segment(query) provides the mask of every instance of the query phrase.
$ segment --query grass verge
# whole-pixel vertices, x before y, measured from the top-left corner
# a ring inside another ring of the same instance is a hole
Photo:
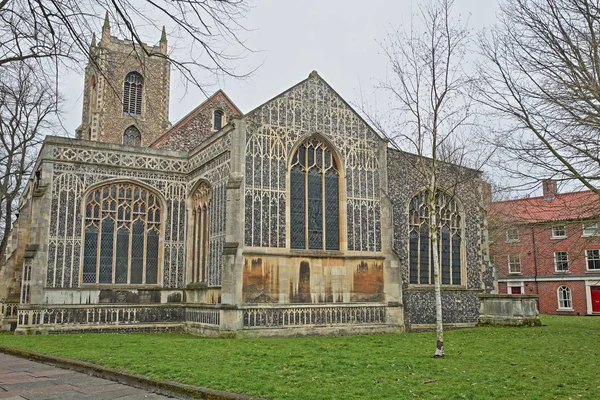
[[[446,357],[434,360],[435,333],[393,334],[368,336],[248,339],[210,339],[180,334],[98,334],[35,336],[0,335],[0,344],[58,356],[87,361],[107,367],[167,380],[275,399],[389,399],[422,398],[508,399],[519,398],[535,399],[600,398],[600,378],[598,366],[600,358],[600,317],[542,316],[544,326],[525,328],[487,327],[450,331],[445,333]]]

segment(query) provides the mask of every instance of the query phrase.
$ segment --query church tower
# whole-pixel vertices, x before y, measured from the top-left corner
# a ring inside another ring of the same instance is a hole
[[[170,125],[168,118],[170,79],[170,66],[167,56],[167,39],[164,27],[158,46],[142,45],[111,36],[109,19],[107,11],[100,41],[97,43],[94,34],[90,48],[90,59],[85,69],[85,77],[82,119],[81,125],[77,130],[77,137],[81,139],[146,147],[162,134]]]

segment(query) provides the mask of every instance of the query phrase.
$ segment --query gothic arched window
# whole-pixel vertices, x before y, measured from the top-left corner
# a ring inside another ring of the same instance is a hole
[[[132,183],[111,183],[92,190],[85,198],[83,277],[83,283],[112,284],[158,284],[159,244],[161,217],[161,206],[157,195],[145,188]]]
[[[193,213],[193,235],[192,258],[192,282],[205,282],[209,279],[207,275],[209,248],[209,233],[211,189],[207,182],[201,182],[192,195]]]
[[[143,76],[139,73],[134,71],[127,74],[124,82],[123,95],[123,114],[141,115],[142,103]]]
[[[215,110],[213,114],[213,129],[217,131],[221,129],[223,125],[224,115],[223,111],[219,110]]]
[[[340,175],[336,158],[325,142],[317,138],[312,138],[304,141],[293,154],[290,172],[290,206],[291,224],[290,228],[291,236],[290,241],[292,249],[304,249],[339,250],[340,246],[339,209],[339,183]]]
[[[125,131],[123,135],[123,143],[124,145],[133,146],[140,146],[141,144],[141,132],[134,126],[129,126]]]
[[[441,268],[441,283],[447,285],[458,285],[462,284],[461,275],[461,248],[463,244],[461,223],[462,218],[457,201],[452,197],[438,190],[435,195],[438,249],[436,251],[440,254]],[[409,204],[410,284],[434,284],[433,261],[433,251],[430,236],[429,196],[430,190],[425,190],[413,197]]]

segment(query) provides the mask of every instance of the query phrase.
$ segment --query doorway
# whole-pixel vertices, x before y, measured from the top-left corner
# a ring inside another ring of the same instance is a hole
[[[592,310],[593,313],[600,313],[600,286],[591,286],[590,289],[591,296]]]

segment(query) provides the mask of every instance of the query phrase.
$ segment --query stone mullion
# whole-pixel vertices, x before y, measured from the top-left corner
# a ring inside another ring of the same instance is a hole
[[[193,237],[192,244],[192,269],[191,267],[192,273],[192,282],[197,282],[197,251],[198,217],[197,209],[194,204],[192,212],[193,223],[192,228],[193,226],[192,239]]]
[[[146,283],[147,258],[147,242],[149,230],[147,218],[143,219],[144,228],[143,251],[142,273],[142,284]],[[146,204],[146,212],[148,212],[148,209]]]
[[[203,251],[202,256],[202,269],[203,281],[208,281],[209,279],[208,275],[209,257],[210,254],[209,249],[210,231],[209,233],[210,223],[210,212],[209,214],[210,206],[210,202],[207,202],[204,207],[203,218],[203,236],[202,247]]]
[[[81,224],[81,220],[77,218],[77,211],[80,206],[80,202],[78,205],[77,198],[79,197],[80,191],[75,189],[80,187],[75,184],[75,177],[72,177],[73,183],[73,191],[69,193],[73,199],[72,222],[71,226],[72,230],[72,238],[77,238],[76,231],[77,233],[77,223]],[[68,287],[73,287],[74,274],[75,260],[75,250],[77,245],[75,240],[74,240],[71,247],[71,252],[70,256],[71,260],[71,267],[69,279]],[[63,286],[64,284],[64,278],[63,280]]]
[[[322,230],[321,239],[322,245],[321,249],[326,249],[326,207],[325,184],[325,152],[321,149],[315,149],[315,153],[320,150],[322,153],[321,161],[322,165],[316,167],[322,171],[320,171],[321,179],[321,198],[322,204],[321,202],[322,220]],[[315,154],[315,163],[317,158]]]
[[[69,175],[63,175],[63,185],[61,185],[61,192],[64,191],[65,192],[65,196],[64,213],[62,213],[62,217],[64,220],[64,230],[62,234],[63,239],[61,244],[63,257],[61,268],[61,287],[65,287],[65,267],[67,262],[66,258],[67,258],[66,250],[67,248],[66,244],[67,238],[67,227],[69,211],[69,193],[68,189],[70,185],[68,181]]]
[[[305,244],[304,249],[309,249],[308,222],[308,217],[309,213],[308,202],[308,194],[309,190],[308,185],[308,149],[306,149],[304,155],[304,181],[305,179],[304,186],[304,203],[305,201],[304,210],[304,222]]]
[[[113,231],[112,258],[112,262],[111,283],[115,285],[116,279],[115,280],[116,271],[116,259],[117,237],[119,225],[120,223],[118,219],[117,210],[118,205],[115,201],[115,211],[114,218]]]
[[[55,240],[55,250],[53,266],[53,278],[52,287],[56,287],[56,277],[58,257],[59,251],[58,247],[63,243],[59,240]],[[64,175],[60,175],[62,176],[58,179],[58,187],[56,195],[57,199],[57,210],[61,210],[62,208],[61,194],[62,190],[62,182]],[[60,237],[60,229],[61,219],[64,215],[61,213],[56,213],[56,230],[54,233],[54,237],[57,239]],[[62,235],[66,235],[66,231],[65,233]]]

